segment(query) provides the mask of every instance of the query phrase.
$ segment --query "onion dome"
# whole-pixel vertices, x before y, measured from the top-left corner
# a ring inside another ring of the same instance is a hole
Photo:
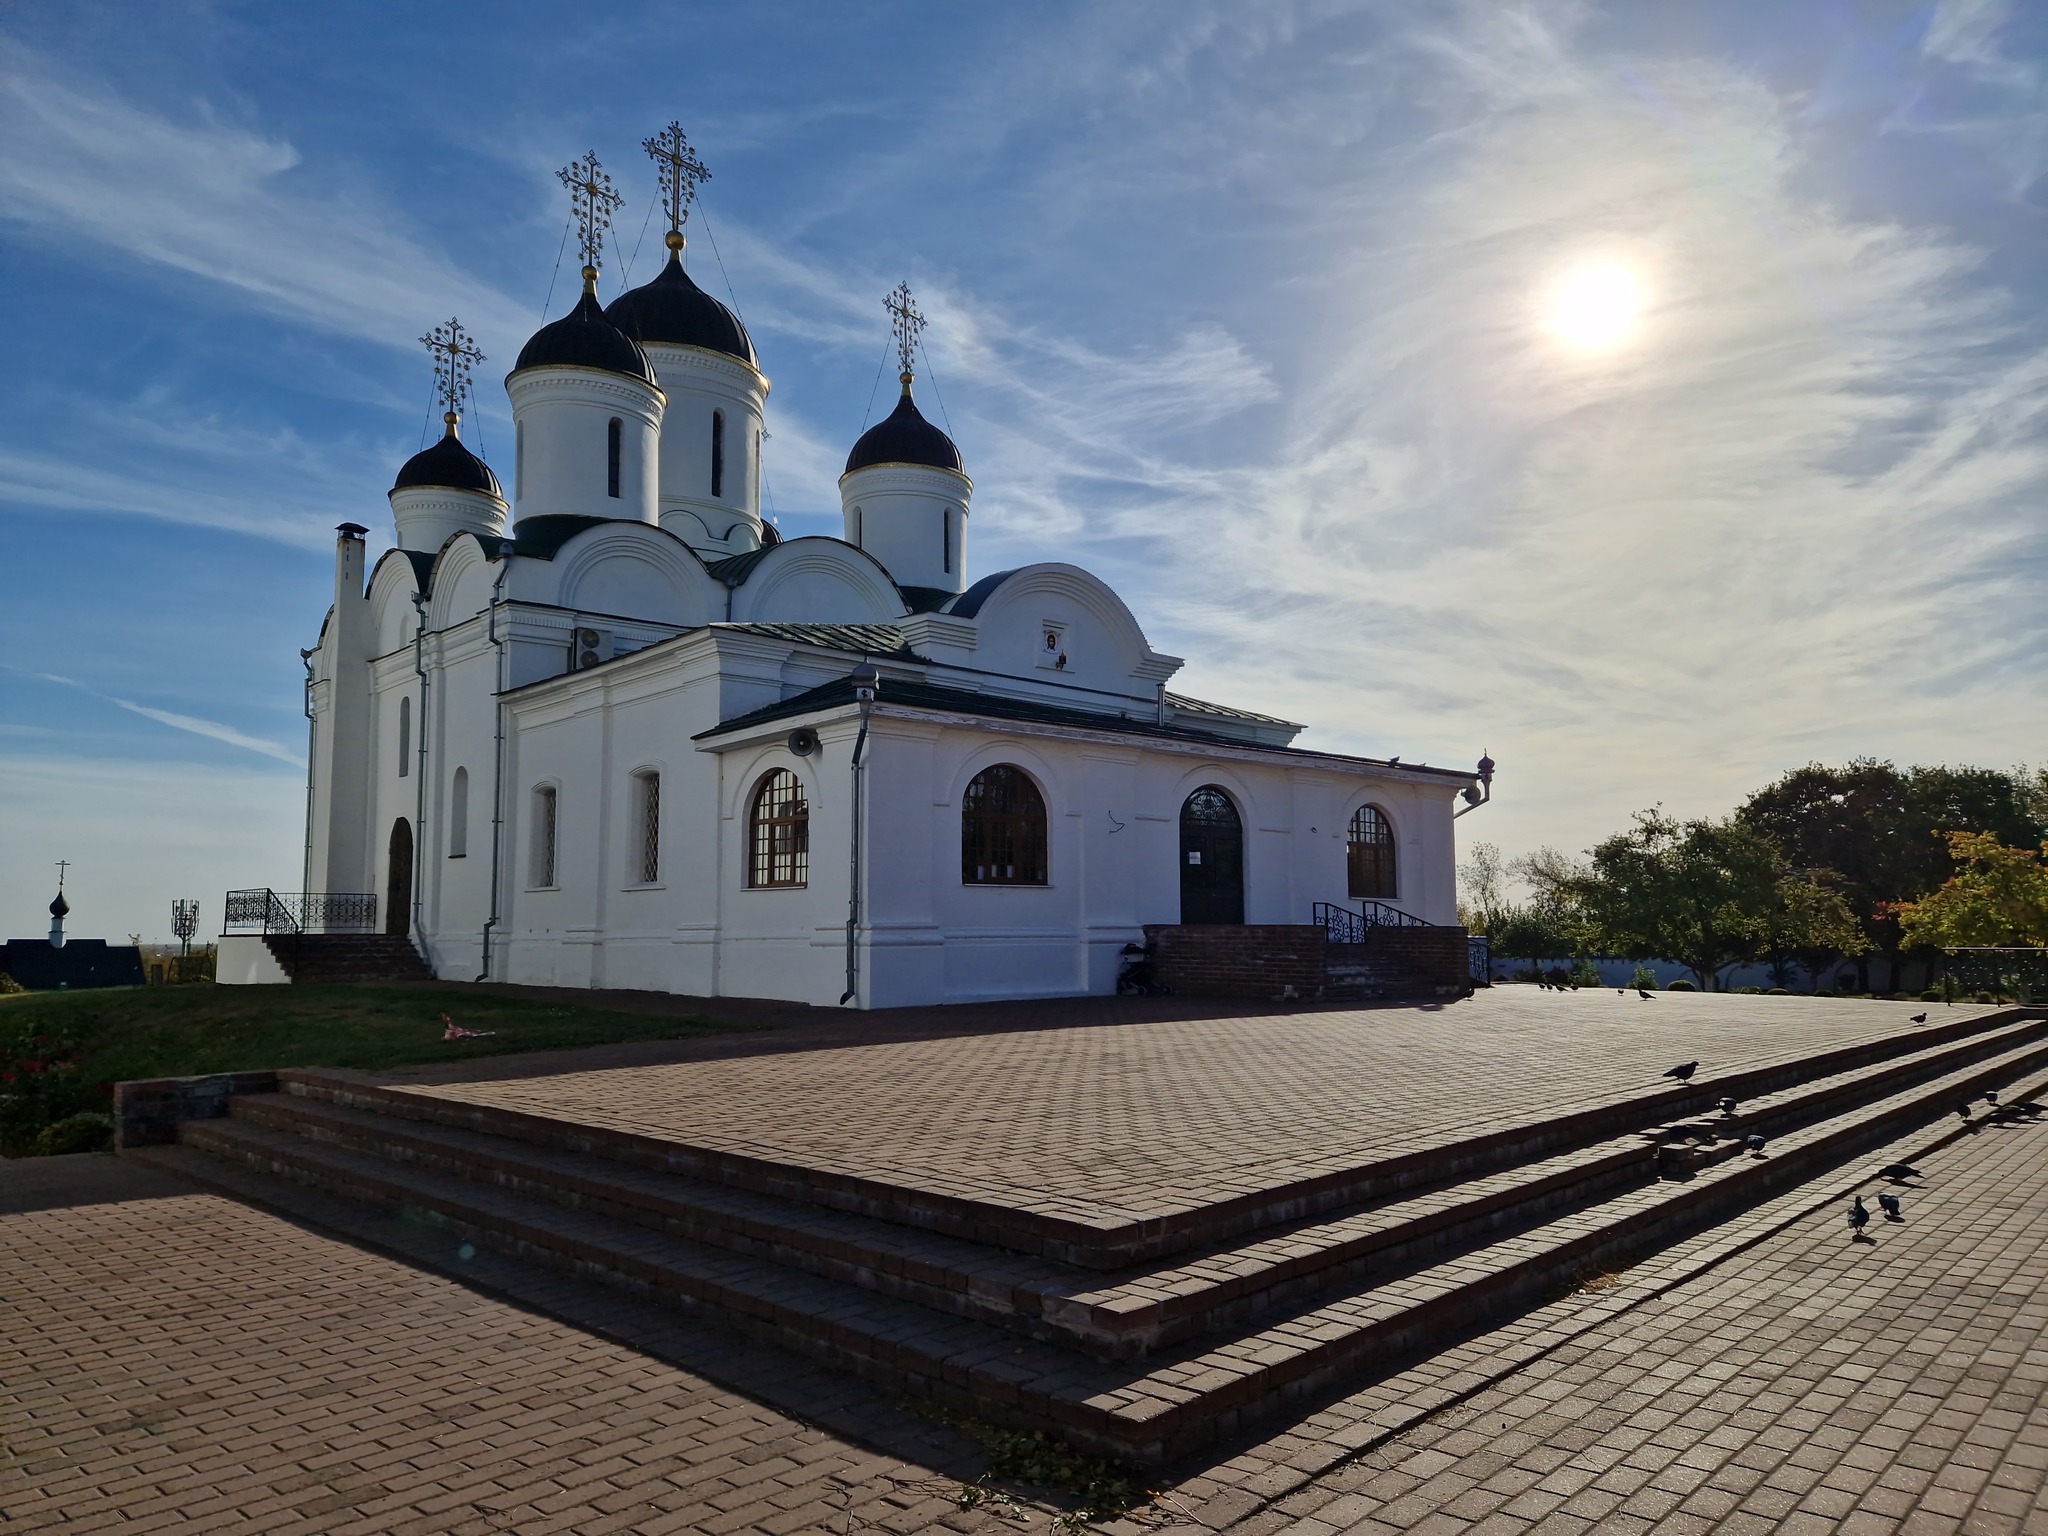
[[[902,393],[896,408],[888,417],[865,432],[853,447],[846,464],[845,473],[883,464],[903,464],[932,467],[962,472],[962,459],[956,446],[945,433],[925,419],[915,405],[911,391],[911,376],[907,371],[901,375]]]
[[[759,365],[746,328],[731,310],[699,288],[685,271],[680,257],[685,244],[680,233],[670,232],[668,262],[655,279],[618,297],[604,311],[605,318],[616,328],[639,343],[687,345],[730,355],[754,367]]]
[[[545,325],[531,337],[518,356],[514,372],[541,366],[575,366],[615,372],[653,385],[657,380],[641,348],[607,318],[595,295],[595,268],[584,268],[585,290],[577,305],[565,317]]]
[[[48,908],[49,913],[55,918],[61,921],[71,910],[67,899],[60,890]]]
[[[392,490],[415,487],[450,488],[481,493],[503,500],[500,485],[490,467],[465,447],[457,435],[459,417],[452,411],[444,414],[445,430],[443,438],[408,460],[399,471]]]

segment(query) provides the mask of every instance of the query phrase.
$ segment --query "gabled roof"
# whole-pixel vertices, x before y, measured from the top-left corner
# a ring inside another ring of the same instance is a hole
[[[1179,712],[1251,721],[1263,724],[1284,725],[1299,729],[1299,723],[1239,708],[1195,699],[1168,691],[1164,693],[1164,701],[1169,708]]]
[[[859,654],[907,657],[911,655],[901,631],[888,624],[785,623],[751,622],[722,623],[715,627],[723,630],[759,634],[800,643]]]

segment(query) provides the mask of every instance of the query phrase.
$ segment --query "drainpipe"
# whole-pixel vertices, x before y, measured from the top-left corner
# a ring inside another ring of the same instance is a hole
[[[312,659],[318,652],[318,647],[299,651],[306,675],[303,686],[303,711],[308,724],[308,751],[305,834],[305,842],[302,866],[302,892],[310,891],[313,842],[313,821],[315,804],[313,780],[317,759],[317,727],[311,701],[314,673]]]
[[[863,662],[849,675],[860,710],[860,724],[851,760],[852,796],[849,910],[846,934],[846,990],[839,1000],[841,1006],[855,997],[857,990],[857,932],[861,914],[861,846],[863,803],[864,750],[868,735],[869,719],[878,684],[878,675],[871,663]]]
[[[497,617],[512,555],[508,548],[501,553],[501,571],[494,584],[488,611],[488,639],[493,648],[496,674],[492,833],[489,916],[482,932],[481,971],[474,980],[480,983],[490,979],[492,938],[500,917],[501,860],[505,729],[505,707],[501,699],[505,689],[504,644],[497,627]]]
[[[427,845],[424,822],[428,767],[429,681],[424,664],[424,638],[427,623],[425,595],[417,590],[411,596],[416,612],[415,667],[420,693],[416,774],[416,803],[412,892],[411,935],[432,971],[432,962],[423,930],[423,903]]]
[[[1467,802],[1464,808],[1454,812],[1454,820],[1490,802],[1491,786],[1496,766],[1491,757],[1483,753],[1476,767],[1475,775],[1483,789],[1469,786],[1462,792],[1462,797]]]

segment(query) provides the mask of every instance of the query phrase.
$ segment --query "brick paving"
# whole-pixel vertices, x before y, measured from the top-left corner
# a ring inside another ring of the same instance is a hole
[[[1135,1013],[1113,1000],[1082,1000],[1057,1013],[1058,1027],[1033,1027],[1043,1008],[991,1015],[1016,1022],[961,1030],[961,1009],[798,1026],[769,1041],[743,1036],[694,1041],[625,1066],[539,1076],[482,1062],[390,1075],[442,1097],[526,1112],[1066,1219],[1106,1223],[1155,1219],[1534,1119],[1655,1091],[1670,1065],[1698,1058],[1701,1078],[1909,1029],[1908,1016],[1933,1009],[1938,1023],[1994,1010],[1913,1003],[1661,993],[1651,1002],[1605,989],[1559,994],[1512,986],[1458,1004],[1173,1017]]]

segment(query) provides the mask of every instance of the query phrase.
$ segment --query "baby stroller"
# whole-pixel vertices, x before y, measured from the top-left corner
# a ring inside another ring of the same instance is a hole
[[[1118,977],[1116,989],[1119,995],[1171,995],[1171,988],[1158,979],[1150,947],[1128,942],[1121,950],[1122,968]]]

